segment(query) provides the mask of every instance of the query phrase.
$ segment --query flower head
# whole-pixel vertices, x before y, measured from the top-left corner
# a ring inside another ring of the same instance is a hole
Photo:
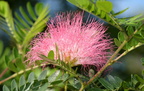
[[[51,19],[47,29],[44,33],[39,34],[32,42],[32,46],[26,56],[31,64],[38,60],[42,60],[41,59],[39,56],[39,54],[41,54],[47,56],[49,52],[49,51],[53,50],[56,55],[56,47],[57,46],[58,47],[60,58],[63,61],[67,63],[71,63],[72,66],[81,65],[85,66],[86,65],[94,65],[97,67],[99,67],[105,63],[106,63],[107,60],[111,53],[111,52],[107,50],[112,49],[112,43],[110,38],[105,33],[107,29],[107,28],[103,26],[104,25],[98,22],[93,19],[88,22],[88,21],[85,23],[83,23],[83,14],[81,13],[63,13],[61,14],[56,16],[55,18]],[[57,59],[57,58],[55,55],[55,59]]]

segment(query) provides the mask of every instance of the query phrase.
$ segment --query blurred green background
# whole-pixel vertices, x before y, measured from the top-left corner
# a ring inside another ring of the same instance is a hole
[[[130,76],[130,74],[136,74],[134,73],[141,75],[141,72],[144,67],[142,65],[140,61],[141,58],[144,57],[144,46],[140,47],[127,54],[127,55],[123,57],[116,63],[111,66],[109,71],[108,74],[116,75],[122,78],[123,79],[128,79]],[[50,13],[50,17],[53,17],[59,12],[73,11],[80,10],[80,9],[71,4],[65,0],[4,0],[8,2],[13,12],[16,11],[17,13],[19,6],[25,7],[25,6],[27,2],[31,2],[32,5],[34,5],[38,2],[42,2],[44,5],[48,5],[49,7]],[[141,13],[144,14],[144,4],[143,6],[144,1],[142,0],[107,0],[113,2],[113,9],[116,13],[117,12],[126,8],[130,8],[127,11],[122,14],[116,17],[119,17],[117,18],[128,17],[133,16]],[[10,48],[10,39],[8,35],[2,31],[0,29],[0,41],[1,39],[4,43],[5,47],[9,46]],[[109,28],[107,32],[111,35],[112,39],[113,38],[117,37],[118,30],[115,28],[111,26],[106,23],[105,23]],[[91,17],[98,18],[94,16],[92,14]],[[89,15],[87,12],[86,15]]]

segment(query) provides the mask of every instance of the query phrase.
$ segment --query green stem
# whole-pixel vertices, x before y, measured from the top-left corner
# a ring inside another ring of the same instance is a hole
[[[43,55],[42,55],[39,57],[43,59],[44,60],[45,60],[50,63],[56,66],[61,67],[61,69],[62,69],[68,72],[73,75],[80,81],[81,85],[81,87],[79,91],[82,91],[84,88],[84,84],[82,80],[80,79],[79,75],[76,74],[74,70],[70,69],[68,69],[64,66],[61,65],[61,63],[54,61],[53,61],[49,59]],[[70,64],[66,64],[64,65],[68,65]],[[65,88],[66,89],[67,89],[66,85]]]
[[[117,55],[122,48],[124,47],[127,42],[126,39],[119,47],[111,57],[107,62],[95,75],[86,83],[85,88],[87,86],[96,78],[110,65],[113,64],[113,60]]]
[[[129,49],[125,51],[115,59],[113,61],[115,62],[125,55],[129,52],[136,48],[137,48],[143,45],[142,43],[138,43],[136,46],[132,47]]]
[[[64,91],[67,91],[67,82],[66,80],[66,85],[64,87]]]
[[[83,91],[84,87],[84,83],[82,82],[80,78],[77,79],[80,81],[81,85],[81,87],[79,91]]]
[[[136,30],[135,31],[132,35],[127,38],[125,38],[127,39],[123,41],[123,42],[115,52],[107,62],[94,76],[85,84],[85,87],[89,85],[93,80],[99,76],[100,76],[100,75],[107,67],[115,62],[123,56],[125,55],[130,51],[136,48],[137,47],[141,46],[143,44],[140,43],[137,45],[133,47],[132,47],[123,53],[115,59],[114,59],[120,51],[125,45],[130,39],[131,41],[131,38],[144,26],[142,25]]]
[[[39,66],[40,65],[29,68],[26,69],[18,72],[19,73],[16,73],[5,79],[1,81],[0,80],[0,84],[1,84],[17,76],[18,75],[23,74],[23,73],[31,70],[39,67],[44,65],[46,64],[42,64]]]
[[[84,85],[85,84],[81,83],[81,87],[79,91],[83,91],[84,87]]]
[[[111,19],[112,19],[115,24],[113,24],[109,22],[107,22],[121,31],[125,31],[124,30],[115,19],[116,18],[111,15],[111,14],[107,13]],[[105,19],[105,21],[106,21],[106,20]]]
[[[7,68],[0,74],[0,78],[4,76],[3,75],[8,71],[8,68]]]

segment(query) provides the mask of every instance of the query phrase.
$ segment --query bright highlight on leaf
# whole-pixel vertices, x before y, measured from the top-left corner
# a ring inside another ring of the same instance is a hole
[[[112,3],[109,1],[98,1],[97,0],[96,5],[99,9],[104,11],[108,13],[111,11],[112,11],[113,7]]]

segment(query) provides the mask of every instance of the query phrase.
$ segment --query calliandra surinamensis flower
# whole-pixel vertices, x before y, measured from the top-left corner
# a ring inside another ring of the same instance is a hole
[[[32,46],[26,56],[27,56],[28,60],[30,63],[34,63],[34,62],[42,59],[39,57],[39,53],[40,54],[47,56],[49,52],[49,51],[53,50],[56,55],[56,44],[57,46],[59,51],[60,59],[66,63],[70,63],[72,66],[83,65],[83,66],[92,65],[96,66],[97,68],[102,66],[102,65],[106,63],[107,60],[111,53],[112,52],[107,50],[113,49],[112,46],[112,42],[108,35],[105,33],[107,29],[105,26],[97,21],[94,20],[96,19],[91,19],[89,22],[88,19],[86,23],[83,23],[83,13],[78,12],[76,13],[62,13],[58,15],[54,18],[50,20],[49,24],[46,26],[48,27],[46,31],[43,33],[41,33],[31,42]],[[55,55],[55,59],[57,59],[56,57]]]

